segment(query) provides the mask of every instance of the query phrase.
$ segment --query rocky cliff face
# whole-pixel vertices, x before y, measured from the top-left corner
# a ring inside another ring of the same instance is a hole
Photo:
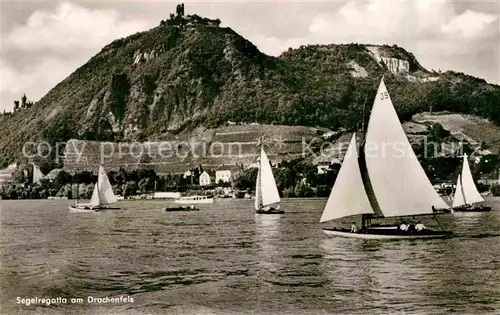
[[[0,143],[0,163],[5,165],[21,157],[21,150],[26,141],[46,141],[53,145],[57,142],[75,139],[94,141],[143,141],[170,138],[180,133],[187,134],[199,127],[215,128],[229,122],[250,123],[254,122],[277,125],[299,125],[316,127],[356,129],[363,119],[363,106],[367,109],[366,118],[379,81],[383,74],[394,103],[402,120],[410,119],[413,114],[430,109],[470,112],[500,122],[500,110],[495,106],[500,98],[500,87],[488,85],[482,80],[455,73],[436,74],[422,68],[412,54],[397,46],[350,45],[314,45],[291,49],[276,58],[263,54],[251,43],[228,28],[219,27],[220,21],[193,16],[176,15],[151,30],[114,41],[58,85],[32,107],[7,117],[0,117],[3,133]]]

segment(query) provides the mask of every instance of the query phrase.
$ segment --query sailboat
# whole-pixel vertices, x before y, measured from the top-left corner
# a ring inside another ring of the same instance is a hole
[[[93,193],[89,204],[84,204],[78,203],[78,199],[73,206],[69,206],[70,213],[99,212],[97,211],[112,209],[120,209],[110,207],[109,205],[117,202],[117,198],[113,192],[111,184],[107,175],[102,165],[99,168],[98,179],[93,191]]]
[[[45,177],[38,166],[33,163],[32,162],[33,170],[33,178],[32,180],[33,184],[37,184],[38,183],[43,179],[45,179]]]
[[[463,161],[462,172],[458,176],[456,187],[453,199],[452,210],[455,212],[484,212],[491,211],[491,207],[478,206],[474,206],[475,203],[484,202],[484,198],[479,193],[473,179],[466,153],[463,157]]]
[[[280,209],[280,203],[281,201],[269,160],[264,150],[262,142],[260,140],[260,155],[258,163],[259,166],[256,183],[255,209],[256,213],[263,214],[281,214],[285,212]]]
[[[378,88],[369,121],[366,133],[358,151],[356,133],[352,137],[343,162],[319,222],[325,222],[355,215],[361,215],[361,226],[359,230],[354,221],[352,229],[322,228],[326,235],[367,239],[403,239],[426,238],[441,238],[451,236],[451,232],[428,229],[422,225],[420,230],[401,230],[398,224],[389,225],[371,224],[371,219],[396,218],[401,219],[406,216],[431,215],[438,221],[433,212],[434,208],[448,208],[448,206],[435,191],[418,160],[405,134],[382,78]]]

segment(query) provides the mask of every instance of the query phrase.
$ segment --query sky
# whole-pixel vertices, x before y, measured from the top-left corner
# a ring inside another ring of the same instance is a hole
[[[276,56],[290,47],[295,48],[306,44],[356,43],[398,45],[413,53],[424,67],[430,70],[452,70],[467,73],[484,79],[491,83],[500,84],[500,0],[470,2],[437,0],[334,1],[322,2],[312,0],[296,2],[280,0],[276,1],[197,1],[185,1],[185,12],[213,18],[220,18],[223,26],[228,26],[252,42],[264,53]],[[0,65],[0,111],[12,109],[14,100],[19,100],[25,92],[29,100],[37,101],[57,84],[86,62],[112,40],[154,27],[173,13],[178,2],[151,0],[147,1],[109,2],[88,0],[84,2],[68,1],[0,1],[1,20]]]

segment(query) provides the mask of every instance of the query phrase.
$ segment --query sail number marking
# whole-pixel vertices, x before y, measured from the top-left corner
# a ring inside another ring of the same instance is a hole
[[[380,93],[381,99],[381,100],[388,99],[389,97],[388,93],[386,92],[382,92],[384,93]]]

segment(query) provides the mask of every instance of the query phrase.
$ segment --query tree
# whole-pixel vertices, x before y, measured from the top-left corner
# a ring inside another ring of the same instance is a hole
[[[300,181],[295,188],[295,195],[298,197],[310,197],[314,195],[314,192],[306,181]]]
[[[139,182],[138,185],[138,187],[141,193],[146,193],[147,191],[147,181],[150,180],[146,178],[142,178]]]
[[[69,175],[66,171],[62,170],[57,174],[57,175],[54,180],[53,183],[55,189],[58,190],[59,190],[67,184],[69,184],[71,181],[72,180],[71,175]]]
[[[240,174],[234,181],[235,187],[241,190],[252,188],[255,186],[257,177],[258,169],[256,168],[250,168],[241,173]]]
[[[137,191],[137,182],[133,181],[130,181],[126,183],[123,188],[123,196],[126,197],[133,195],[135,195]]]

